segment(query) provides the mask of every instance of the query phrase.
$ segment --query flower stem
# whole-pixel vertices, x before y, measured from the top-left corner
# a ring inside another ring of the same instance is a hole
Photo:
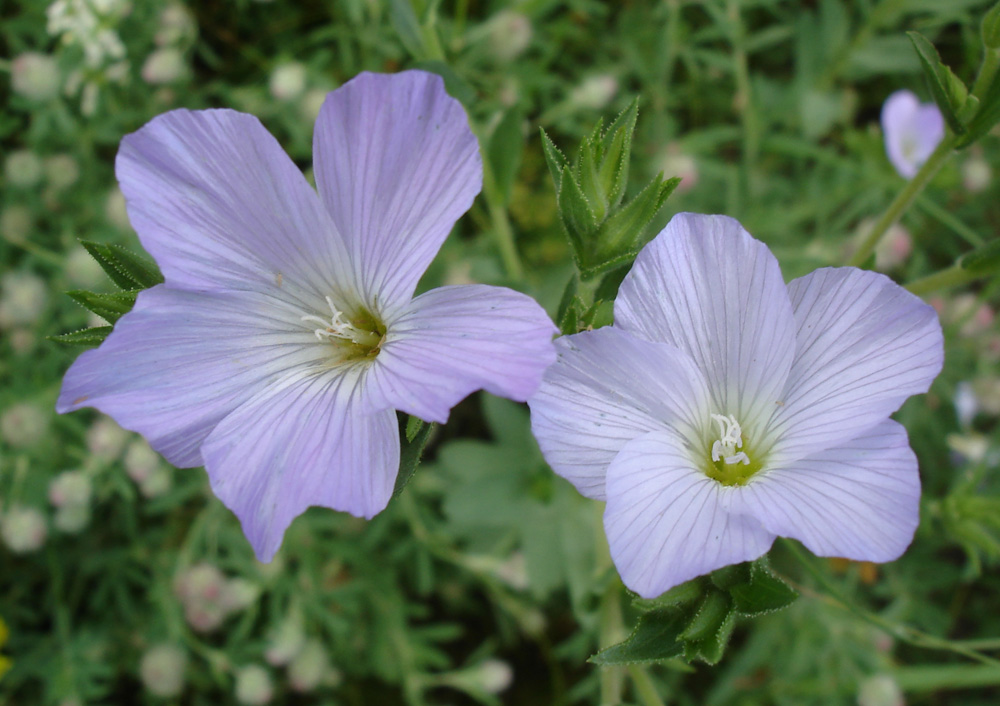
[[[990,275],[988,273],[974,273],[965,269],[958,263],[948,268],[914,281],[904,286],[911,293],[922,296],[938,290],[959,286]]]
[[[897,196],[873,227],[859,248],[849,260],[848,265],[857,267],[864,263],[872,253],[881,238],[901,217],[951,155],[957,138],[953,135],[948,135],[941,142],[915,175]]]
[[[1000,667],[1000,660],[987,656],[960,643],[930,635],[907,625],[897,624],[878,615],[857,607],[833,583],[825,574],[816,568],[813,562],[795,542],[785,539],[783,545],[828,594],[817,596],[831,604],[847,610],[863,620],[878,627],[897,639],[918,647],[954,652],[972,660],[995,667]]]
[[[660,697],[653,684],[652,680],[649,675],[642,666],[633,664],[627,667],[629,675],[634,683],[637,696],[642,704],[646,706],[665,706],[664,701]]]
[[[971,94],[982,101],[985,94],[991,86],[1000,67],[1000,49],[985,48],[983,61],[976,79],[971,90]]]
[[[485,153],[482,160],[483,164],[483,194],[487,203],[487,208],[492,224],[497,247],[499,251],[507,276],[516,282],[523,281],[524,272],[515,245],[515,238],[505,205],[497,187],[491,166]]]

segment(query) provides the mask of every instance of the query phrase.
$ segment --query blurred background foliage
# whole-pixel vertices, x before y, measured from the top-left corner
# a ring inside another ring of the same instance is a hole
[[[0,704],[486,704],[550,705],[602,703],[687,704],[996,704],[1000,689],[1000,646],[1000,515],[999,280],[933,295],[948,337],[946,368],[928,395],[909,401],[899,415],[920,458],[924,490],[921,526],[909,553],[889,566],[797,558],[792,544],[777,544],[770,563],[803,594],[791,609],[738,624],[726,657],[714,667],[677,661],[604,671],[585,662],[597,649],[624,637],[635,618],[607,557],[598,508],[549,471],[528,432],[527,408],[484,395],[471,396],[434,435],[423,464],[403,493],[371,523],[316,508],[295,522],[273,564],[257,564],[232,515],[210,494],[203,470],[170,469],[142,440],[92,412],[57,417],[52,410],[62,374],[78,351],[44,337],[102,323],[61,293],[70,289],[112,289],[78,240],[138,247],[112,174],[118,140],[166,109],[226,107],[257,114],[301,167],[309,170],[313,120],[326,93],[363,70],[391,72],[416,67],[440,73],[467,110],[487,156],[487,188],[444,247],[421,287],[470,281],[510,285],[535,295],[553,315],[572,268],[538,134],[539,126],[569,152],[603,115],[606,122],[640,96],[629,194],[660,172],[683,180],[644,237],[651,237],[677,210],[731,214],[774,250],[788,279],[820,266],[843,264],[863,231],[904,185],[886,159],[877,118],[885,96],[904,87],[930,99],[906,29],[930,37],[959,76],[971,79],[980,61],[979,20],[989,4],[980,0],[622,0],[316,0],[259,2],[248,0],[5,0],[0,3],[0,509],[0,662]],[[935,271],[998,235],[1000,146],[995,133],[951,160],[878,250],[874,266],[904,283]]]

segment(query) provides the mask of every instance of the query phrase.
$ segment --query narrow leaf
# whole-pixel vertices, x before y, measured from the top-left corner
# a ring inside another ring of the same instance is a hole
[[[732,601],[727,593],[720,590],[714,589],[707,592],[696,614],[680,635],[682,639],[689,641],[698,641],[710,637],[716,633],[732,611]]]
[[[578,291],[579,285],[579,279],[575,270],[571,275],[564,289],[557,312],[557,320],[562,320],[566,312],[572,304]]]
[[[568,166],[568,160],[547,135],[544,130],[540,128],[541,138],[543,150],[554,186],[556,194],[560,192],[563,169]]]
[[[962,135],[965,131],[965,127],[958,118],[958,113],[963,106],[953,103],[956,97],[950,70],[941,62],[939,54],[931,42],[918,32],[912,31],[907,33],[916,50],[935,101],[952,131]],[[958,82],[957,77],[953,79]]]
[[[1000,76],[996,76],[990,87],[982,97],[980,106],[967,127],[967,132],[961,136],[956,144],[956,148],[960,149],[971,145],[989,132],[1000,120]]]
[[[107,252],[114,266],[134,280],[138,285],[135,289],[142,289],[149,288],[163,282],[164,278],[155,264],[146,258],[139,255],[118,244],[107,244]]]
[[[81,240],[81,244],[87,251],[98,263],[111,280],[121,289],[133,289],[140,288],[141,284],[127,273],[115,265],[112,258],[107,245],[91,241]]]
[[[783,581],[772,574],[762,562],[758,561],[751,565],[751,574],[749,582],[737,584],[729,589],[736,611],[743,615],[754,616],[779,610],[791,604],[798,597],[798,593]]]
[[[602,256],[614,255],[623,248],[631,248],[639,236],[654,217],[681,180],[677,176],[663,182],[661,173],[627,204],[606,220],[601,229],[598,254]]]
[[[588,660],[592,663],[603,665],[623,665],[654,662],[676,657],[682,654],[683,646],[678,637],[685,626],[685,615],[680,611],[669,609],[659,609],[641,615],[633,633],[624,641],[600,651]]]
[[[397,475],[393,493],[394,496],[398,495],[409,482],[418,466],[424,449],[435,427],[435,423],[424,423],[420,429],[413,438],[401,443],[399,471]]]
[[[69,333],[50,336],[46,339],[69,345],[92,346],[100,345],[111,332],[114,328],[111,326],[97,326]]]
[[[132,290],[120,292],[103,294],[80,290],[74,290],[66,293],[85,308],[112,323],[116,321],[124,314],[130,311],[134,305],[136,296],[140,290]]]

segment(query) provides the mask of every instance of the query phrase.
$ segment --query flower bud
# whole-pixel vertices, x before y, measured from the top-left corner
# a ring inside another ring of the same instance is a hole
[[[609,74],[598,74],[589,77],[570,91],[569,102],[578,107],[598,110],[605,107],[613,98],[617,92],[619,87],[617,79]]]
[[[305,643],[305,636],[301,616],[294,612],[286,617],[272,634],[270,642],[264,654],[266,661],[273,666],[282,666],[288,664],[298,655]]]
[[[220,599],[220,604],[226,613],[233,613],[244,609],[256,602],[260,594],[260,587],[244,578],[235,578],[225,582]]]
[[[177,81],[186,75],[188,68],[183,53],[174,47],[165,47],[153,51],[146,59],[141,70],[141,75],[144,81],[152,85],[169,84]]]
[[[980,155],[971,155],[962,165],[961,170],[963,185],[965,189],[972,193],[978,193],[984,191],[990,184],[992,180],[992,170],[988,162]]]
[[[89,478],[83,471],[66,471],[55,477],[49,484],[48,493],[50,502],[57,508],[78,506],[89,506],[92,492],[92,486]]]
[[[890,675],[882,674],[868,677],[860,684],[857,701],[859,706],[904,706],[905,702],[900,688]]]
[[[264,667],[257,665],[250,665],[240,668],[236,675],[235,697],[238,702],[247,706],[263,706],[271,701],[273,694],[273,687],[270,675]]]
[[[58,508],[53,519],[53,524],[58,530],[67,534],[76,534],[83,530],[89,523],[91,518],[91,509],[89,505],[76,506],[75,504]]]
[[[187,655],[183,650],[173,644],[159,644],[146,651],[140,662],[140,678],[145,688],[153,695],[166,698],[178,696],[183,691],[185,680],[185,673],[187,666]]]
[[[271,94],[278,100],[287,101],[298,97],[303,93],[306,83],[306,71],[305,66],[297,62],[289,62],[278,66],[272,71],[269,86]]]
[[[9,153],[4,163],[4,172],[7,182],[13,186],[26,188],[34,186],[42,179],[43,168],[40,159],[32,152],[28,150],[16,150]]]
[[[47,180],[53,189],[60,191],[65,189],[74,184],[79,178],[80,171],[76,160],[70,154],[58,154],[45,158],[44,163],[44,169]]]
[[[305,693],[313,691],[332,675],[339,680],[339,673],[332,669],[327,652],[318,639],[309,639],[288,666],[288,676],[290,685],[293,690]]]
[[[680,177],[681,181],[675,189],[675,193],[680,194],[689,192],[697,185],[699,178],[698,164],[692,156],[683,152],[677,143],[670,143],[660,157],[656,168],[667,178]]]
[[[128,446],[125,453],[124,462],[125,469],[130,478],[137,483],[141,484],[153,475],[161,465],[159,456],[143,438],[135,438]]]
[[[45,283],[42,279],[30,272],[15,272],[6,273],[0,286],[0,327],[9,327],[15,325],[27,325],[35,323],[40,317],[47,305],[48,295]]]
[[[509,9],[505,9],[498,12],[489,22],[488,44],[494,56],[501,62],[509,62],[513,60],[526,50],[530,43],[532,36],[532,26],[529,18],[523,14]]]
[[[0,517],[0,537],[11,551],[16,554],[24,554],[36,551],[44,545],[47,535],[47,527],[45,517],[36,509],[23,506],[13,506]]]
[[[45,411],[30,403],[17,403],[6,409],[0,416],[0,437],[13,448],[28,448],[39,442],[44,436],[48,428],[49,418]]]
[[[42,102],[55,98],[59,91],[61,79],[59,69],[55,59],[50,56],[35,52],[26,52],[15,57],[11,64],[11,86],[14,92],[36,102]]]

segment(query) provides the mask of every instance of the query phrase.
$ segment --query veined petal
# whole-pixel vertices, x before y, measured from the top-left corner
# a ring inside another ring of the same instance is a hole
[[[640,252],[633,267],[621,285],[615,305],[615,326],[644,339],[669,343],[690,355],[707,379],[713,398],[714,414],[735,415],[741,424],[753,426],[755,420],[767,419],[784,386],[793,359],[795,336],[794,317],[777,261],[764,244],[752,238],[735,219],[727,217],[683,213],[675,216],[661,233]]]
[[[776,442],[769,466],[777,467],[848,440],[888,417],[911,395],[925,393],[943,366],[943,335],[934,309],[881,274],[852,268],[822,268],[790,283],[789,289],[798,328],[795,360],[781,399],[784,404],[776,408],[767,433]]]
[[[556,359],[552,339],[557,330],[543,309],[530,296],[505,288],[480,285],[439,287],[417,297],[394,319],[388,322],[388,332],[379,354],[367,375],[366,384],[376,407],[392,407],[429,421],[446,422],[451,407],[475,390],[484,389],[494,394],[523,402],[537,389],[544,369]]]
[[[574,484],[584,496],[605,500],[605,478],[609,465],[627,442],[650,431],[672,427],[686,438],[696,437],[705,420],[710,420],[709,393],[704,378],[688,355],[673,346],[636,338],[614,327],[605,328],[562,337],[556,340],[557,360],[546,372],[539,390],[530,400],[532,430],[547,461],[554,471]]]
[[[202,291],[224,289],[261,291],[273,287],[320,292],[320,297],[336,292],[335,284],[346,281],[346,249],[318,196],[281,147],[254,116],[229,110],[175,110],[160,116],[122,140],[115,167],[131,220],[145,249],[155,258],[170,286]]]
[[[307,368],[323,353],[306,327],[295,328],[296,312],[272,297],[251,293],[193,293],[160,285],[140,293],[133,310],[122,317],[101,347],[83,353],[67,371],[56,409],[61,413],[92,406],[114,418],[121,426],[140,433],[175,466],[190,467],[203,464],[199,446],[217,423],[269,381],[278,378],[290,369]]]
[[[399,464],[399,436],[395,413],[391,409],[369,414],[361,398],[363,391],[356,373],[348,372],[337,375],[290,375],[239,407],[219,424],[201,447],[213,491],[237,516],[259,560],[270,562],[292,520],[311,506],[323,506],[369,519],[385,508],[391,496]]]
[[[355,284],[370,306],[378,305],[387,316],[407,302],[421,277],[458,218],[470,208],[482,185],[482,166],[479,147],[462,106],[446,93],[441,77],[421,71],[408,71],[393,75],[362,73],[329,95],[316,122],[314,138],[314,166],[318,189],[339,231],[347,240],[356,277]]]
[[[764,473],[742,489],[741,508],[756,517],[770,532],[799,540],[815,554],[878,562],[890,561],[899,557],[910,543],[919,521],[920,480],[915,456],[909,445],[905,428],[891,420],[886,420],[849,442],[803,459],[789,467]]]
[[[683,582],[725,566],[755,559],[767,552],[775,537],[754,518],[733,513],[728,508],[733,496],[744,488],[723,486],[694,468],[682,437],[667,428],[646,434],[625,444],[607,470],[607,500],[604,522],[612,558],[626,586],[644,598],[652,598]]]

